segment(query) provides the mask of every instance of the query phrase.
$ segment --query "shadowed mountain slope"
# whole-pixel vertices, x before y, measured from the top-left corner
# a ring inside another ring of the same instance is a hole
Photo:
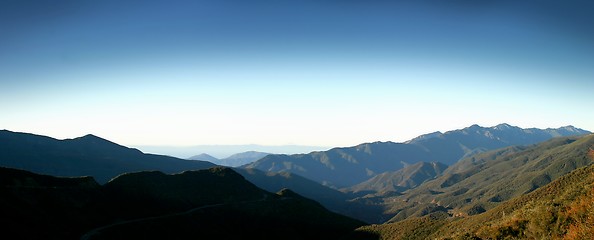
[[[441,173],[449,166],[438,162],[420,162],[415,164],[414,164],[393,172],[386,172],[378,175],[364,182],[343,190],[344,191],[356,193],[380,193],[378,194],[393,192],[400,192],[416,187],[426,181],[441,175]]]
[[[136,149],[128,148],[103,139],[93,135],[88,135],[73,139],[59,140],[48,137],[25,133],[18,133],[0,129],[0,166],[22,169],[38,173],[56,176],[93,176],[98,182],[103,183],[120,174],[130,172],[152,170],[156,170],[168,173],[174,173],[189,170],[205,169],[216,165],[208,162],[184,160],[166,156],[145,154]]]
[[[248,169],[238,168],[233,170],[235,170],[249,181],[257,186],[270,192],[276,192],[281,190],[287,188],[307,198],[317,201],[326,208],[334,212],[370,223],[382,222],[377,219],[384,219],[388,217],[383,215],[383,208],[376,206],[371,206],[349,200],[354,197],[350,194],[339,191],[322,185],[316,182],[288,172],[277,173],[271,172],[265,172],[255,169]]]

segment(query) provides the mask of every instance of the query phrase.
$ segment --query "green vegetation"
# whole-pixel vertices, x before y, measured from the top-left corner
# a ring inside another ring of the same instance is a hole
[[[502,202],[531,192],[568,173],[577,168],[589,165],[593,162],[587,155],[590,147],[594,145],[594,134],[583,137],[575,137],[557,138],[543,143],[528,147],[512,147],[479,154],[461,161],[445,171],[444,175],[428,182],[399,196],[387,196],[383,200],[389,212],[394,214],[393,222],[400,221],[412,216],[422,216],[422,209],[428,205],[441,206],[454,215],[471,215],[478,214],[495,207]]]
[[[420,217],[414,217],[393,223],[360,227],[359,231],[377,234],[382,239],[594,239],[594,166],[590,165],[573,171],[536,190],[504,202],[493,208],[483,213],[470,216],[462,214],[454,215],[456,211],[450,211],[450,215],[442,211],[440,217],[435,217],[436,213]],[[551,148],[552,149],[559,147],[581,153],[591,161],[594,154],[590,148],[592,144],[592,135],[568,145],[563,145]],[[575,147],[586,143],[591,144],[582,151]],[[559,151],[547,152],[563,158],[570,155],[558,154]],[[544,146],[554,146],[550,143]]]

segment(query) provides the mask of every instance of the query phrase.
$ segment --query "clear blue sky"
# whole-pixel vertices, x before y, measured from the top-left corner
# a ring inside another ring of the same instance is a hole
[[[504,122],[523,127],[556,127],[570,125],[594,131],[594,27],[593,4],[588,1],[462,1],[358,1],[354,0],[252,1],[212,0],[208,1],[0,1],[0,128],[46,135],[58,138],[72,138],[90,133],[127,145],[170,145],[235,144],[348,146],[371,141],[404,141],[424,133],[462,128],[474,124],[491,126]]]

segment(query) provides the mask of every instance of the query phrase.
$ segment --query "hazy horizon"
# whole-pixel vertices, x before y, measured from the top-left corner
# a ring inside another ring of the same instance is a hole
[[[594,85],[594,17],[591,13],[592,4],[585,1],[540,1],[537,5],[527,1],[428,1],[421,3],[414,1],[265,1],[203,0],[199,1],[56,1],[4,1],[0,5],[0,94],[0,128],[45,135],[61,139],[93,134],[126,146],[260,145],[351,146],[366,142],[385,141],[402,142],[426,133],[459,129],[475,124],[487,127],[505,123],[524,128],[555,128],[568,125],[594,131],[594,113],[591,109]]]

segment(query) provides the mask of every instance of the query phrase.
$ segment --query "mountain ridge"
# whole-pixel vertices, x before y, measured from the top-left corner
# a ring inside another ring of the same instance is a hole
[[[581,129],[569,126],[559,128],[539,129],[534,128],[524,129],[506,124],[501,124],[487,128],[475,124],[466,128],[449,131],[445,133],[435,132],[428,135],[422,135],[404,143],[384,142],[365,143],[350,147],[335,148],[325,151],[319,151],[306,154],[284,155],[277,154],[269,155],[244,167],[276,172],[288,171],[316,181],[322,184],[338,188],[350,187],[367,180],[386,171],[395,171],[418,162],[440,162],[448,165],[452,165],[461,159],[486,151],[514,145],[528,145],[544,141],[560,135],[578,135],[591,133]]]

